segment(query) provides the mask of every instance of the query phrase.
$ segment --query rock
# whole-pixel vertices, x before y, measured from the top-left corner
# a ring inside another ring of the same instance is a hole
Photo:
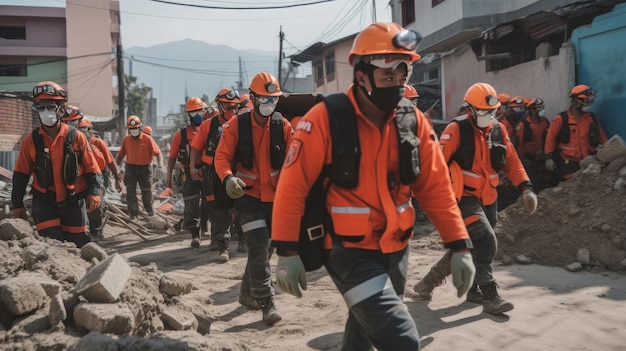
[[[195,313],[193,313],[193,314],[197,321],[198,326],[197,328],[197,332],[202,335],[209,335],[210,331],[211,321],[208,317]]]
[[[519,255],[515,257],[515,261],[518,263],[523,264],[530,264],[532,263],[532,259],[529,257],[525,255]]]
[[[0,239],[5,240],[9,240],[22,239],[28,236],[33,234],[33,229],[29,223],[29,222],[19,218],[8,218],[0,221]]]
[[[92,268],[87,273],[78,283],[75,288],[76,293],[82,296],[90,302],[100,302],[109,303],[117,300],[131,274],[131,268],[126,262],[124,258],[119,253],[109,257]]]
[[[514,261],[513,257],[512,257],[508,255],[504,255],[501,260],[501,263],[505,265],[510,265],[515,262]]]
[[[164,293],[170,296],[176,296],[189,293],[192,289],[192,285],[191,282],[178,280],[167,275],[165,275],[160,279],[159,288],[160,292]]]
[[[163,322],[175,330],[183,330],[190,329],[196,322],[196,318],[193,313],[173,306],[169,306],[164,309],[161,314],[161,318]]]
[[[577,262],[578,262],[583,265],[589,265],[590,263],[590,254],[589,250],[585,249],[579,249],[577,252]]]
[[[7,279],[0,283],[0,298],[7,308],[14,314],[20,316],[36,310],[44,306],[44,305],[49,299],[44,289],[37,281],[26,278],[18,277]]]
[[[613,172],[618,172],[622,167],[626,166],[626,156],[619,156],[609,163],[609,164],[606,168],[608,171]]]
[[[82,247],[80,250],[80,256],[86,261],[90,261],[94,258],[97,258],[98,261],[102,261],[108,257],[108,256],[105,250],[94,242],[90,242]]]
[[[582,264],[578,262],[574,262],[566,266],[566,269],[571,272],[577,272],[582,270],[583,268]]]
[[[56,326],[64,321],[67,317],[67,313],[64,304],[63,300],[60,294],[58,294],[51,298],[49,308],[48,319],[51,326]]]
[[[580,168],[584,170],[585,169],[590,165],[595,162],[599,162],[598,161],[596,157],[597,156],[591,155],[586,157],[582,160],[581,160],[579,164]]]
[[[74,309],[73,316],[77,328],[92,331],[96,331],[100,333],[109,333],[119,335],[125,334],[133,330],[134,326],[134,319],[132,311],[126,305],[116,304],[88,303],[81,303]]]
[[[626,144],[620,135],[616,134],[610,138],[607,142],[603,144],[601,149],[597,152],[597,158],[601,161],[607,163],[611,162],[618,157],[622,156],[626,156]]]
[[[607,233],[611,230],[611,226],[607,224],[602,224],[600,227],[600,229],[603,233]]]

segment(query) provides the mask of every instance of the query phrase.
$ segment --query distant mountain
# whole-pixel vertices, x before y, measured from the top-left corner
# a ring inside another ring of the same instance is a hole
[[[125,58],[130,58],[130,64],[125,61],[125,72],[137,77],[139,82],[152,87],[154,92],[153,97],[157,98],[157,112],[159,116],[163,116],[170,112],[178,110],[180,104],[185,104],[185,88],[188,96],[201,96],[205,94],[212,99],[220,89],[226,87],[237,87],[240,74],[239,58],[241,57],[242,87],[247,88],[251,79],[259,72],[266,71],[276,75],[276,54],[254,50],[238,50],[225,45],[214,45],[199,41],[187,39],[148,47],[132,47],[125,50],[124,54]]]

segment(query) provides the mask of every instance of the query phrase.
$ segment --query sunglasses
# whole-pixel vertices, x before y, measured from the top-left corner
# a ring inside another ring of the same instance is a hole
[[[44,85],[40,86],[35,86],[33,89],[33,96],[37,96],[40,94],[44,93],[48,95],[57,96],[64,97],[62,98],[67,98],[67,95],[65,91],[61,90],[57,90],[54,86],[50,85]]]
[[[217,99],[224,98],[228,100],[232,100],[239,99],[240,97],[239,92],[235,90],[229,90],[229,91],[223,94],[217,96]]]
[[[58,109],[58,105],[54,104],[46,104],[44,105],[37,105],[32,108],[34,112],[43,112],[44,110],[51,111],[55,111]]]
[[[409,29],[405,29],[392,38],[392,43],[396,48],[400,48],[405,49],[411,51],[415,51],[418,45],[422,38],[422,36],[417,32]]]
[[[276,103],[278,99],[278,97],[274,96],[255,96],[257,101],[261,104],[274,103]]]

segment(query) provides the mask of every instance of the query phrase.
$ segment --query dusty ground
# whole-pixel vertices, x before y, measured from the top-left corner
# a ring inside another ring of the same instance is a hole
[[[501,243],[499,257],[526,255],[535,263],[504,265],[498,261],[495,268],[501,295],[515,304],[515,309],[503,317],[484,314],[481,307],[458,299],[450,282],[436,289],[433,300],[428,302],[415,299],[411,288],[443,254],[438,236],[427,223],[416,227],[416,236],[411,243],[410,274],[404,302],[418,324],[424,350],[624,350],[626,335],[622,330],[626,319],[623,308],[626,297],[626,277],[618,264],[625,257],[623,244],[626,227],[625,191],[612,189],[616,176],[612,173],[603,173],[590,177],[579,177],[555,189],[540,193],[538,212],[530,217],[519,202],[501,213],[498,233]],[[64,330],[30,333],[26,321],[7,331],[0,331],[0,350],[102,350],[107,349],[130,350],[339,350],[347,311],[343,301],[323,269],[307,274],[309,288],[300,300],[278,291],[276,304],[284,320],[269,328],[261,320],[261,311],[249,311],[237,303],[241,277],[247,257],[235,251],[238,242],[231,242],[231,261],[225,264],[215,263],[217,253],[209,251],[207,240],[198,250],[189,248],[190,234],[170,231],[170,235],[146,242],[123,228],[106,226],[105,239],[99,243],[110,253],[118,252],[134,263],[133,278],[122,295],[125,301],[138,301],[148,311],[147,302],[174,303],[209,316],[212,322],[210,335],[203,336],[192,331],[149,331],[159,323],[145,326],[146,338],[77,333],[69,324]],[[58,281],[74,281],[88,265],[73,251],[45,240],[51,251],[36,264],[21,268],[54,273]],[[155,285],[164,273],[193,282],[194,289],[188,294],[164,300]],[[11,256],[30,243],[21,242],[17,245],[0,245],[0,273],[17,272],[19,257]],[[562,267],[576,260],[576,252],[581,247],[591,251],[592,263],[580,272],[569,272]]]

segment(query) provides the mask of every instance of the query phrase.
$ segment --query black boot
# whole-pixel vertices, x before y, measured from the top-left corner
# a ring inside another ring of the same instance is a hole
[[[240,287],[239,296],[239,300],[238,300],[241,305],[248,308],[252,310],[258,310],[261,308],[260,307],[256,300],[252,297],[250,292],[249,289],[244,291],[243,282]]]
[[[191,228],[189,229],[192,235],[191,247],[194,248],[198,248],[200,245],[200,239],[199,228],[195,227],[197,228]]]
[[[446,277],[451,274],[451,266],[452,250],[448,250],[444,256],[434,265],[422,280],[415,284],[413,289],[419,296],[422,300],[432,300],[432,293],[435,287],[442,285],[445,281]]]
[[[482,292],[483,298],[483,312],[490,313],[490,314],[499,315],[509,311],[514,308],[513,304],[505,300],[500,297],[497,291],[497,284],[494,282],[488,284],[479,286]]]
[[[483,304],[483,298],[482,293],[478,285],[477,284],[473,284],[473,285],[468,292],[466,296],[466,301],[473,303],[482,304]]]
[[[272,296],[256,300],[258,304],[261,308],[263,315],[263,321],[268,325],[272,325],[282,320],[282,316],[277,310],[274,304],[274,300],[273,296]]]

